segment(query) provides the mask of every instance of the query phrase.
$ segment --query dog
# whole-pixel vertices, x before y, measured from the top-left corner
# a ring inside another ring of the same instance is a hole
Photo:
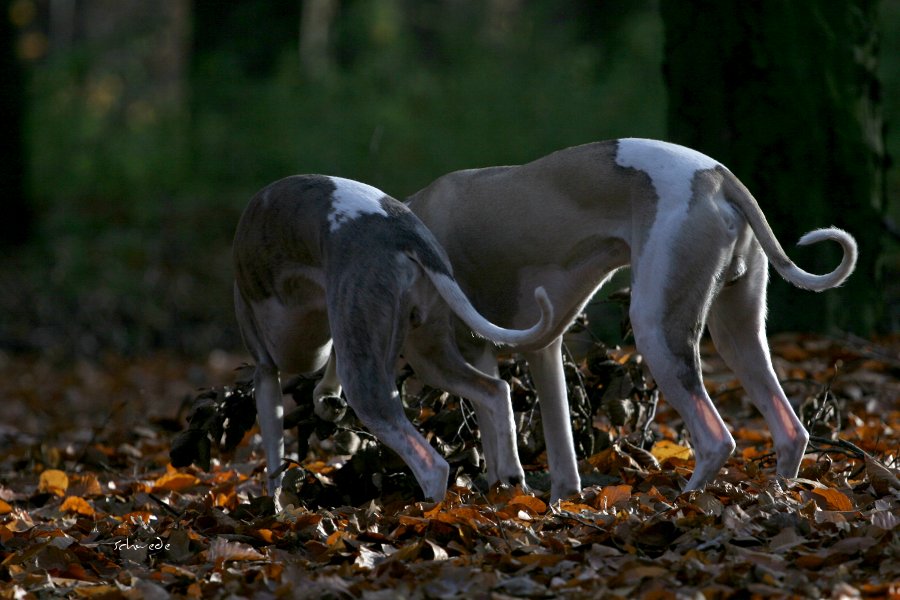
[[[280,372],[311,373],[326,368],[313,393],[316,414],[328,414],[343,387],[348,403],[365,426],[381,441],[396,452],[411,469],[426,497],[444,499],[450,466],[406,418],[395,383],[395,364],[406,340],[414,340],[416,349],[405,356],[423,382],[472,400],[478,414],[503,425],[502,436],[489,440],[494,478],[521,483],[525,478],[518,458],[509,387],[504,381],[477,371],[463,359],[449,331],[451,313],[479,335],[499,343],[515,345],[546,338],[556,321],[545,290],[535,288],[537,323],[520,332],[497,327],[478,314],[455,281],[446,255],[429,231],[405,205],[372,186],[342,178],[318,175],[297,175],[274,182],[254,195],[239,221],[233,244],[235,313],[244,342],[255,363],[254,392],[267,466],[268,492],[278,504],[284,450]]]
[[[494,322],[516,327],[535,319],[535,309],[525,301],[529,289],[544,286],[557,313],[550,334],[520,349],[529,363],[540,402],[554,500],[580,492],[561,358],[561,336],[596,291],[619,269],[630,265],[632,297],[629,312],[635,342],[661,392],[681,416],[689,432],[696,464],[685,490],[695,490],[713,479],[735,448],[735,442],[705,390],[702,379],[698,343],[706,326],[719,353],[737,376],[770,428],[777,457],[777,475],[796,478],[809,436],[789,404],[772,367],[764,329],[769,260],[778,274],[799,288],[820,292],[840,285],[854,271],[858,249],[853,236],[836,228],[819,229],[801,236],[800,246],[830,240],[843,247],[841,264],[828,275],[814,275],[801,270],[787,257],[750,192],[726,167],[697,151],[665,142],[645,139],[618,139],[567,148],[523,165],[464,170],[447,174],[407,199],[407,205],[429,228],[450,257],[456,279],[480,312]],[[483,372],[497,374],[495,350],[480,342],[460,335],[460,347]]]

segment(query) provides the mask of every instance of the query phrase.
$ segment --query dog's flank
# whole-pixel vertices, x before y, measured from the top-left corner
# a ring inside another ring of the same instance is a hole
[[[837,228],[819,229],[801,237],[801,245],[830,240],[842,245],[844,256],[834,272],[820,276],[803,271],[785,254],[753,196],[729,170],[713,159],[691,149],[655,140],[621,139],[568,148],[523,165],[468,170],[447,174],[409,198],[409,205],[434,234],[449,255],[457,280],[482,314],[500,324],[519,326],[536,317],[533,307],[521,301],[527,291],[544,286],[557,316],[550,335],[522,349],[531,367],[540,401],[555,499],[580,491],[560,357],[561,335],[597,289],[622,267],[631,266],[632,290],[630,316],[636,342],[664,396],[678,410],[690,432],[696,459],[695,471],[685,487],[693,490],[713,478],[734,449],[734,441],[702,385],[698,341],[707,325],[717,349],[742,382],[750,398],[767,420],[778,456],[778,475],[795,477],[809,437],[791,408],[772,368],[764,330],[768,261],[782,277],[798,287],[820,291],[838,286],[853,272],[858,251],[853,237]],[[481,368],[496,373],[491,348],[462,337],[458,341],[470,355],[479,357]]]
[[[508,385],[473,368],[455,351],[449,331],[448,310],[484,338],[507,344],[531,343],[547,335],[556,320],[544,289],[533,290],[540,315],[533,326],[523,331],[498,327],[480,315],[458,287],[444,251],[420,221],[404,205],[367,184],[335,177],[308,175],[285,178],[263,189],[251,200],[239,222],[234,241],[236,316],[246,345],[255,362],[254,388],[269,477],[269,492],[277,498],[283,454],[282,401],[279,372],[310,373],[328,366],[314,392],[315,411],[322,416],[344,387],[348,402],[362,421],[381,441],[398,453],[411,468],[426,496],[441,500],[446,490],[449,466],[406,419],[394,385],[394,366],[404,344],[416,340],[406,357],[425,382],[471,399],[486,420],[512,424]],[[501,441],[493,438],[486,443],[490,474],[494,481],[522,482],[523,475],[511,429]]]

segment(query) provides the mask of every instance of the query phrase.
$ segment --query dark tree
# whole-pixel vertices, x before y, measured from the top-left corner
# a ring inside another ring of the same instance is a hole
[[[883,223],[886,196],[884,182],[886,162],[876,65],[878,0],[847,2],[821,2],[817,0],[771,0],[763,2],[679,1],[663,0],[661,8],[666,34],[664,73],[669,93],[668,126],[670,140],[701,150],[727,165],[751,189],[788,252],[804,269],[822,274],[837,265],[840,249],[818,245],[802,250],[792,245],[808,229],[833,225],[848,229],[856,238],[861,249],[857,271],[843,288],[817,295],[794,289],[774,275],[770,288],[770,329],[818,331],[840,327],[863,335],[878,326],[884,301],[879,261],[885,241]]]
[[[3,0],[0,4],[0,133],[0,181],[3,197],[4,216],[0,220],[0,247],[21,243],[25,241],[30,231],[32,213],[26,195],[23,131],[24,81],[22,70],[15,52],[15,33],[8,17],[11,1]]]

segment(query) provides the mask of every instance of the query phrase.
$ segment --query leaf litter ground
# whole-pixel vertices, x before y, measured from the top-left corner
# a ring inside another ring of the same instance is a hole
[[[585,487],[581,494],[550,506],[539,411],[525,366],[513,359],[504,364],[504,376],[510,380],[530,489],[484,488],[475,424],[466,402],[418,386],[409,372],[400,378],[408,413],[451,461],[456,482],[444,503],[423,502],[408,472],[356,425],[351,412],[334,424],[316,419],[308,408],[309,381],[294,380],[287,390],[299,403],[290,413],[289,447],[301,448],[303,459],[289,464],[285,511],[275,514],[267,497],[249,390],[236,357],[214,353],[205,365],[161,355],[128,361],[120,358],[62,366],[31,358],[0,355],[0,393],[5,400],[0,436],[0,598],[232,598],[680,598],[779,597],[900,598],[900,338],[868,341],[787,335],[772,339],[776,368],[814,436],[798,480],[775,480],[770,437],[760,417],[750,408],[737,383],[712,352],[704,351],[706,384],[732,429],[739,448],[716,482],[700,492],[680,493],[692,467],[690,448],[677,415],[660,401],[634,350],[595,348],[583,359],[566,361],[572,412]]]

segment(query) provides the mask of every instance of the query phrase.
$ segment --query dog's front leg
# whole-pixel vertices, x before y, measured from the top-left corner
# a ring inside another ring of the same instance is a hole
[[[580,477],[578,472],[563,368],[561,351],[562,337],[558,338],[545,348],[525,354],[538,395],[551,477],[551,499],[555,501],[579,493],[581,489]]]

